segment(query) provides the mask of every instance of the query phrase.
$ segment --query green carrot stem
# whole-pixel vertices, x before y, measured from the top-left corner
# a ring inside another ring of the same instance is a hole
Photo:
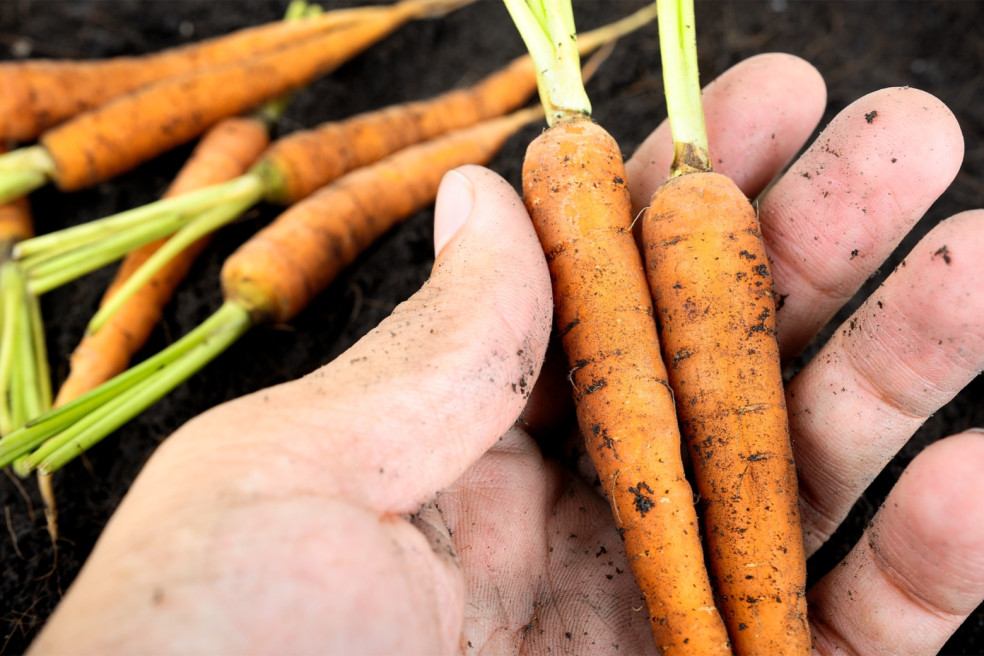
[[[689,172],[712,170],[703,109],[698,67],[694,8],[692,0],[657,0],[659,37],[667,110],[674,147],[674,158],[671,168],[671,175],[678,175]]]
[[[216,206],[204,212],[173,235],[132,273],[113,293],[111,297],[102,305],[89,322],[87,332],[91,334],[96,332],[142,287],[176,256],[186,248],[206,235],[211,233],[241,216],[253,204],[247,201]]]
[[[48,258],[100,240],[130,228],[174,214],[193,215],[218,204],[248,197],[255,198],[257,203],[262,196],[262,181],[254,176],[244,175],[236,179],[177,196],[163,199],[113,215],[54,232],[21,241],[14,248],[14,257],[22,261],[30,257]]]
[[[191,219],[186,215],[171,215],[140,226],[135,226],[130,229],[111,236],[96,244],[90,244],[62,254],[52,259],[46,259],[39,262],[24,262],[23,267],[27,272],[29,289],[34,294],[39,296],[123,257],[133,250],[153,241],[167,236],[178,230]]]
[[[37,468],[42,474],[50,474],[66,464],[160,399],[224,351],[253,325],[248,312],[236,304],[227,302],[215,313],[187,336],[161,353],[166,361],[156,372],[90,410],[87,414],[47,441],[24,461],[24,466],[29,470]],[[181,352],[176,355],[167,353],[173,349]]]
[[[572,10],[570,0],[503,0],[535,64],[539,92],[549,126],[575,118],[590,116],[591,106],[583,85]]]
[[[5,262],[0,267],[0,312],[0,382],[0,435],[9,435],[18,425],[11,399],[11,391],[12,375],[14,371],[18,344],[17,336],[19,309],[23,299],[23,283],[17,265],[12,262]]]
[[[20,456],[40,446],[44,441],[60,432],[114,397],[154,375],[172,361],[182,356],[196,344],[196,336],[202,328],[198,329],[159,353],[132,367],[96,388],[59,407],[51,409],[44,414],[29,421],[21,428],[0,439],[0,469]]]
[[[29,146],[0,155],[0,205],[25,195],[49,182],[55,174],[55,164],[47,150],[40,146]]]

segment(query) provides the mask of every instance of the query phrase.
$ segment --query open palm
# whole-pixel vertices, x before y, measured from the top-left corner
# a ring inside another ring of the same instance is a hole
[[[504,180],[473,166],[447,177],[436,207],[437,258],[431,280],[376,329],[337,360],[298,381],[265,390],[207,412],[172,435],[143,471],[67,596],[34,646],[35,651],[384,654],[489,653],[640,654],[654,652],[643,600],[632,579],[607,505],[593,487],[590,469],[572,448],[569,391],[563,372],[544,364],[552,310],[546,265],[521,202]],[[745,61],[707,87],[705,100],[714,166],[756,198],[780,297],[779,334],[784,357],[795,358],[880,264],[955,176],[963,154],[959,127],[940,101],[912,89],[879,90],[849,106],[774,184],[770,185],[811,135],[824,109],[825,89],[817,71],[792,56],[768,55]],[[919,425],[984,368],[984,275],[975,261],[984,248],[984,211],[955,216],[934,228],[881,287],[787,385],[787,398],[797,458],[807,550],[812,553],[830,536],[862,491]],[[968,432],[936,443],[914,460],[853,552],[809,592],[816,648],[820,653],[934,653],[984,596],[984,482],[984,436]],[[671,140],[665,124],[638,150],[626,167],[638,210],[669,171]]]

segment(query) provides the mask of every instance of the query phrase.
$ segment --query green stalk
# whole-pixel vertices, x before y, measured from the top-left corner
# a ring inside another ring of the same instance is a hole
[[[253,204],[249,202],[217,206],[203,213],[172,236],[137,268],[98,310],[87,325],[88,334],[95,333],[142,287],[176,256],[193,243],[236,219]]]
[[[19,242],[14,249],[14,257],[22,261],[38,255],[38,261],[49,258],[129,229],[133,226],[147,223],[175,214],[196,214],[215,205],[248,197],[255,198],[257,203],[263,196],[263,182],[256,177],[246,174],[236,179],[177,196],[160,200],[113,215],[54,232],[41,235]]]
[[[570,0],[503,0],[534,62],[541,101],[545,110],[548,125],[552,126],[563,121],[591,116],[591,105],[583,86],[577,43],[576,32]]]
[[[170,215],[144,225],[135,226],[128,230],[109,236],[98,243],[85,245],[51,259],[24,263],[23,267],[27,272],[30,292],[39,296],[125,256],[130,252],[146,244],[174,233],[194,218],[186,215]]]
[[[163,351],[134,366],[85,394],[45,413],[29,421],[21,428],[0,439],[0,469],[15,459],[36,448],[47,439],[63,430],[98,407],[155,374],[173,360],[180,357],[194,345],[194,339],[185,338],[176,342]]]
[[[667,108],[674,148],[674,158],[671,168],[671,176],[692,172],[712,170],[703,109],[698,68],[694,7],[692,0],[657,0],[660,47]]]
[[[0,205],[25,195],[49,182],[55,176],[55,165],[50,155],[44,147],[38,145],[17,149],[0,156]]]
[[[24,461],[25,470],[37,469],[43,474],[51,474],[97,443],[168,393],[224,351],[252,326],[252,320],[248,312],[237,304],[226,302],[217,312],[184,338],[159,354],[163,362],[152,375],[106,399],[82,417],[48,440]]]
[[[0,268],[0,316],[3,320],[0,324],[0,435],[7,435],[19,425],[15,421],[14,412],[11,401],[11,385],[17,346],[18,309],[22,299],[23,288],[18,279],[19,273],[15,263],[6,261]]]

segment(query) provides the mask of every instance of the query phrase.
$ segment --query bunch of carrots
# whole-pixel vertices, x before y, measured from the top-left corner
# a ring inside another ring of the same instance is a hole
[[[472,0],[402,0],[394,4],[323,13],[300,4],[281,22],[151,56],[96,62],[28,62],[0,67],[0,140],[38,142],[0,156],[0,327],[0,465],[47,477],[99,442],[214,359],[254,325],[288,323],[348,265],[393,226],[432,202],[444,172],[466,163],[485,163],[522,127],[545,116],[550,127],[529,145],[523,166],[523,195],[547,258],[553,283],[556,328],[569,362],[578,420],[647,605],[655,643],[663,654],[805,654],[811,650],[805,607],[805,563],[797,506],[797,485],[783,398],[770,270],[754,210],[732,181],[711,171],[696,65],[693,10],[690,0],[660,0],[624,19],[577,38],[570,0],[503,0],[530,52],[471,87],[298,131],[271,143],[271,129],[290,94],[411,20],[450,11]],[[591,118],[579,57],[646,23],[658,14],[667,102],[676,153],[669,180],[653,197],[637,243],[619,144]],[[23,196],[49,182],[66,192],[94,185],[198,137],[192,157],[160,201],[56,233],[33,237]],[[221,272],[222,305],[196,329],[159,353],[129,366],[157,323],[165,304],[215,231],[261,202],[282,205],[284,212],[228,258]],[[37,296],[121,257],[124,261],[70,363],[70,372],[52,405]],[[174,112],[168,119],[145,124],[143,108],[166,105]],[[520,109],[538,88],[542,107]]]

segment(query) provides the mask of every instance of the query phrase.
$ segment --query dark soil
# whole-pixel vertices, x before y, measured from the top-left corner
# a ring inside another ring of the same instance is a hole
[[[0,541],[3,572],[0,593],[0,653],[22,653],[72,580],[129,485],[154,448],[186,419],[229,398],[302,375],[338,355],[420,286],[432,266],[431,212],[423,211],[381,240],[290,325],[254,330],[208,368],[55,477],[61,512],[61,536],[55,553],[47,537],[34,484],[0,475],[0,485],[6,533]],[[741,0],[697,3],[702,75],[708,80],[738,61],[765,50],[800,54],[819,68],[829,85],[830,105],[826,120],[857,97],[883,86],[908,85],[929,91],[950,105],[967,136],[966,161],[952,188],[935,204],[910,238],[861,291],[860,298],[874,288],[929,227],[957,211],[984,206],[984,49],[972,26],[984,24],[984,4],[975,2],[818,2]],[[297,96],[279,130],[285,132],[410,98],[425,97],[476,79],[521,52],[521,45],[499,0],[482,0],[442,20],[413,23]],[[96,57],[147,52],[280,17],[286,0],[4,0],[0,5],[0,57]],[[621,43],[589,86],[597,117],[630,154],[664,115],[655,25]],[[159,195],[190,150],[179,149],[112,182],[70,196],[44,189],[32,197],[40,230],[47,231],[148,202]],[[984,425],[984,381],[980,377],[927,422],[886,471],[872,485],[834,540],[811,561],[811,576],[818,577],[849,549],[907,462],[928,443],[966,427]],[[263,207],[222,233],[168,310],[146,351],[153,353],[185,333],[219,306],[217,267],[236,246],[277,212]],[[111,267],[45,296],[43,311],[52,320],[48,333],[56,385],[65,375],[66,360],[112,273]],[[644,4],[639,0],[575,0],[580,28],[592,27]],[[984,607],[966,622],[944,651],[953,654],[984,653]],[[540,128],[533,127],[515,137],[491,166],[517,184],[524,146]],[[331,7],[355,2],[330,0]],[[848,307],[833,324],[847,317]]]

